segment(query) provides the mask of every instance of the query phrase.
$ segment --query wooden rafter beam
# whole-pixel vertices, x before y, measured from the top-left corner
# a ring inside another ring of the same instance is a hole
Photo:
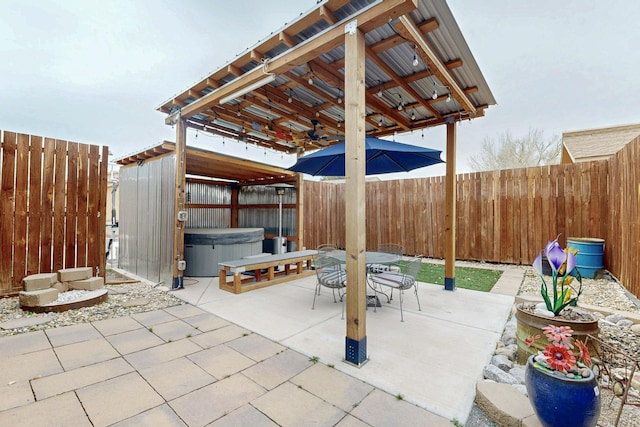
[[[397,86],[401,87],[421,105],[425,108],[435,117],[440,117],[440,113],[430,105],[430,102],[425,99],[403,79],[395,73],[393,69],[372,52],[369,52],[369,59],[371,60],[395,82]]]
[[[448,86],[453,97],[462,107],[466,111],[471,114],[476,114],[476,108],[445,67],[433,50],[428,44],[414,23],[409,16],[405,15],[400,17],[394,24],[394,28],[404,37],[413,41],[418,48],[417,52],[432,71],[432,72],[444,85]]]
[[[270,61],[267,69],[260,67],[255,68],[196,101],[182,108],[182,117],[190,117],[216,104],[221,99],[237,91],[262,79],[266,73],[284,74],[296,67],[309,62],[320,56],[324,52],[331,50],[343,44],[344,38],[344,28],[347,22],[341,22],[332,26],[328,29],[309,39]],[[351,17],[348,22],[357,21],[360,27],[365,33],[381,25],[390,19],[394,19],[412,11],[416,8],[415,0],[386,0],[362,9]],[[261,45],[256,48],[261,50]],[[295,22],[292,27],[299,23]]]

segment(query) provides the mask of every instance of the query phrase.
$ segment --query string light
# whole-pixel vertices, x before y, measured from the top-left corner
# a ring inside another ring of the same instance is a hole
[[[446,102],[448,103],[451,102],[451,96],[450,92],[447,96]]]
[[[415,109],[412,110],[411,119],[412,121],[416,120],[416,118]]]
[[[414,67],[417,67],[419,64],[417,53],[417,45],[414,44],[414,52],[413,61],[412,63]]]
[[[402,111],[404,107],[401,94],[398,94],[399,98],[399,103],[397,107],[398,111]]]
[[[313,85],[314,82],[313,75],[310,75],[308,79],[308,83],[309,85]]]

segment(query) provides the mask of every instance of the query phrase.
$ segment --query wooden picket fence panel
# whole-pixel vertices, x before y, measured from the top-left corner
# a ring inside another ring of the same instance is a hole
[[[560,243],[565,247],[567,237],[582,237],[601,238],[605,240],[604,266],[635,295],[640,296],[640,137],[608,160],[580,163],[463,174],[457,175],[456,258],[462,260],[483,261],[493,263],[530,264],[547,242],[560,234]],[[406,254],[422,254],[428,257],[444,258],[445,254],[445,180],[443,176],[426,178],[370,182],[366,182],[367,248],[374,249],[386,242],[403,244]],[[341,247],[345,246],[344,184],[330,181],[305,181],[304,220],[305,238],[304,245],[310,249],[324,243],[334,243]]]
[[[106,261],[104,214],[106,206],[107,162],[108,148],[0,130],[0,296],[13,295],[22,289],[22,280],[25,276],[37,273],[54,272],[60,269],[91,266],[95,274],[104,277]]]

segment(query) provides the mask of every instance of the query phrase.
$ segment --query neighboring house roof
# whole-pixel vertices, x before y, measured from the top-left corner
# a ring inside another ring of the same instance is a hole
[[[568,163],[597,160],[605,159],[616,153],[627,144],[640,135],[640,124],[631,124],[611,127],[585,130],[568,132],[563,133],[562,138],[563,149],[562,158],[562,163]]]

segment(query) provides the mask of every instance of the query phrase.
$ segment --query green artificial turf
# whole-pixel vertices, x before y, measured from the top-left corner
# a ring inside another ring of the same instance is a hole
[[[504,271],[496,270],[466,267],[455,267],[455,283],[456,287],[486,292],[490,291],[501,276]],[[423,263],[418,274],[418,281],[435,284],[444,285],[444,265],[439,264]]]

